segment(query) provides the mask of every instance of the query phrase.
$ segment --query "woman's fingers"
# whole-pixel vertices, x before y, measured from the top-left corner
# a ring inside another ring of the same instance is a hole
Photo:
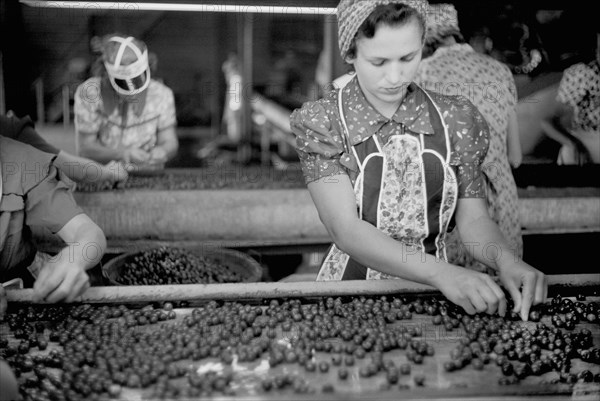
[[[490,283],[490,287],[494,292],[498,299],[498,314],[501,316],[505,316],[507,307],[507,302],[506,297],[500,286],[491,278],[488,278],[488,279]]]
[[[516,313],[521,310],[521,305],[522,299],[521,294],[518,287],[514,281],[510,280],[505,283],[505,287],[509,293],[513,301],[514,305],[512,312]]]
[[[539,272],[536,276],[535,292],[534,301],[534,305],[536,305],[545,302],[546,296],[545,298],[546,286],[547,288],[546,282],[546,278],[544,274],[540,273]]]
[[[479,290],[475,289],[468,294],[468,298],[473,306],[476,312],[481,313],[482,313],[488,310],[488,306],[485,300],[480,294]]]
[[[527,272],[523,277],[522,289],[521,312],[521,317],[524,322],[528,320],[530,308],[533,303],[536,289],[536,280],[537,274],[533,272]]]
[[[41,270],[39,275],[34,284],[34,300],[39,301],[45,300],[49,294],[56,290],[62,282],[63,278],[61,274],[59,269],[55,269],[56,266],[51,266],[45,265]]]
[[[476,310],[467,296],[463,296],[463,297],[455,302],[454,303],[460,306],[464,309],[467,314],[472,315],[476,313]]]
[[[81,296],[90,286],[88,275],[84,273],[84,274],[79,276],[76,283],[71,290],[65,301],[68,302],[73,302],[77,298]]]
[[[58,287],[53,291],[46,297],[46,302],[53,303],[64,300],[69,294],[75,283],[77,279],[75,275],[71,274],[66,274]]]
[[[497,311],[500,316],[504,316],[506,311],[506,300],[504,294],[499,286],[495,283],[493,279],[486,275],[485,279],[487,286],[482,286],[480,289],[480,295],[484,298],[488,305],[487,314],[493,314]]]

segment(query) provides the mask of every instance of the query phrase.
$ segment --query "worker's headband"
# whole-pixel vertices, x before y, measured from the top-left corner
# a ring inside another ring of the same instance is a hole
[[[120,43],[115,59],[113,63],[106,61],[104,62],[109,78],[111,84],[118,93],[124,95],[132,95],[140,92],[146,89],[150,82],[150,74],[147,49],[142,52],[140,50],[133,41],[133,37],[124,38],[118,37],[113,37],[108,40]],[[127,48],[131,49],[137,57],[136,61],[127,65],[121,65],[124,53]]]

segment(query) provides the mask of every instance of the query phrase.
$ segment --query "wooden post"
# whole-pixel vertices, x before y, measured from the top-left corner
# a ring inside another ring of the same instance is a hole
[[[2,115],[6,114],[5,92],[4,84],[3,65],[3,55],[1,51],[0,54],[0,114]]]
[[[45,112],[44,93],[44,89],[43,80],[40,76],[34,83],[36,100],[37,122],[38,125],[41,125],[45,123]]]
[[[327,74],[327,83],[330,84],[336,77],[334,74],[334,62],[335,52],[337,49],[337,44],[336,21],[335,17],[327,15],[324,19],[324,42],[325,62],[325,70]],[[319,88],[321,94],[328,92],[328,88]]]
[[[67,85],[63,85],[62,88],[62,104],[63,124],[65,129],[68,129],[70,122],[70,93],[69,86]]]
[[[425,295],[440,294],[438,290],[432,287],[402,279],[394,280],[372,280],[307,282],[243,283],[180,285],[92,287],[83,294],[78,301],[89,303],[116,303],[180,301],[239,300],[254,300],[274,298],[295,297],[344,296],[409,294],[418,295]],[[600,275],[595,274],[587,275],[552,275],[547,277],[549,287],[561,287],[596,288],[600,282]],[[32,289],[11,290],[9,288],[6,292],[8,302],[36,303],[33,299],[34,294]]]
[[[210,94],[210,110],[211,118],[210,139],[214,140],[221,136],[221,134],[225,134],[225,132],[221,132],[222,126],[223,110],[223,106],[221,103],[221,87],[220,83],[223,75],[222,66],[223,61],[226,56],[225,52],[226,46],[223,45],[225,39],[223,33],[227,26],[227,20],[224,14],[220,13],[216,14],[217,22],[216,31],[214,36],[215,46],[218,50],[216,55],[213,60],[214,71],[211,81],[213,85],[209,88],[203,88],[203,91],[207,89]]]
[[[251,154],[252,132],[252,112],[251,101],[253,90],[253,20],[255,15],[251,13],[244,13],[239,16],[238,29],[238,44],[242,58],[242,87],[241,91],[242,99],[242,140],[238,152],[238,161],[244,163],[250,160]]]

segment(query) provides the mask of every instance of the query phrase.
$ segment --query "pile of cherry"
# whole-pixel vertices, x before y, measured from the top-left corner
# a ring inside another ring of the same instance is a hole
[[[316,388],[306,379],[307,374],[269,374],[257,379],[251,391],[255,393],[290,392],[301,394],[334,392],[348,380],[350,370],[357,371],[360,378],[386,377],[381,390],[404,389],[414,386],[426,386],[425,376],[410,369],[435,353],[434,347],[425,341],[421,325],[409,324],[414,314],[431,316],[431,325],[444,325],[447,331],[463,334],[444,367],[449,372],[470,367],[479,370],[488,364],[499,373],[499,384],[514,384],[527,377],[552,371],[557,372],[550,381],[568,383],[600,381],[600,375],[587,370],[577,372],[571,371],[571,360],[578,358],[589,363],[600,364],[600,350],[594,346],[591,330],[574,327],[579,322],[597,323],[599,303],[557,298],[533,310],[529,318],[537,323],[523,324],[514,313],[505,317],[482,315],[469,316],[442,299],[383,297],[322,298],[311,303],[304,303],[297,299],[267,300],[262,305],[233,302],[219,303],[213,301],[185,313],[175,313],[172,302],[135,309],[124,306],[57,306],[12,308],[6,318],[13,339],[9,340],[4,332],[0,338],[0,357],[8,361],[18,378],[24,400],[89,400],[121,397],[123,388],[142,389],[154,398],[201,397],[236,394],[241,391],[236,381],[236,372],[227,365],[267,360],[270,367],[294,363],[306,372],[327,373],[332,381]],[[200,360],[223,363],[225,369],[199,373]],[[391,350],[400,350],[408,362],[389,356]],[[551,326],[538,321],[549,315]]]
[[[200,256],[184,249],[164,246],[139,253],[123,264],[117,282],[127,285],[152,285],[234,283],[242,281],[243,277],[238,273],[213,258]]]
[[[251,190],[282,189],[292,189],[305,187],[300,167],[292,165],[286,169],[265,168],[257,166],[231,166],[220,169],[214,168],[197,169],[193,172],[187,173],[183,172],[173,173],[166,171],[159,171],[145,175],[138,175],[132,174],[125,183],[114,184],[106,182],[84,183],[77,183],[77,192],[98,192],[122,189],[127,190],[210,190],[230,189]]]

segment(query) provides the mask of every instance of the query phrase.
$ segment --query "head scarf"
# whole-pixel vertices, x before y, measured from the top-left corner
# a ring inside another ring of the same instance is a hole
[[[457,11],[453,4],[433,4],[429,6],[428,14],[428,20],[426,36],[426,43],[440,42],[446,36],[457,34],[460,35],[460,31],[458,23],[458,18]]]
[[[114,36],[108,39],[108,43],[115,42],[119,44],[118,47],[112,47],[111,50],[105,50],[104,59],[104,63],[110,83],[117,93],[124,95],[135,95],[145,90],[148,86],[150,82],[150,70],[148,58],[148,51],[146,48],[142,50],[136,44],[133,37],[124,38],[119,36]],[[125,51],[133,52],[136,58],[135,62],[128,64],[123,64],[122,62]]]
[[[363,23],[375,9],[378,5],[397,4],[404,4],[413,8],[427,20],[428,3],[427,0],[341,0],[337,8],[338,28],[338,36],[339,46],[342,58],[345,60],[354,38],[360,27]]]

